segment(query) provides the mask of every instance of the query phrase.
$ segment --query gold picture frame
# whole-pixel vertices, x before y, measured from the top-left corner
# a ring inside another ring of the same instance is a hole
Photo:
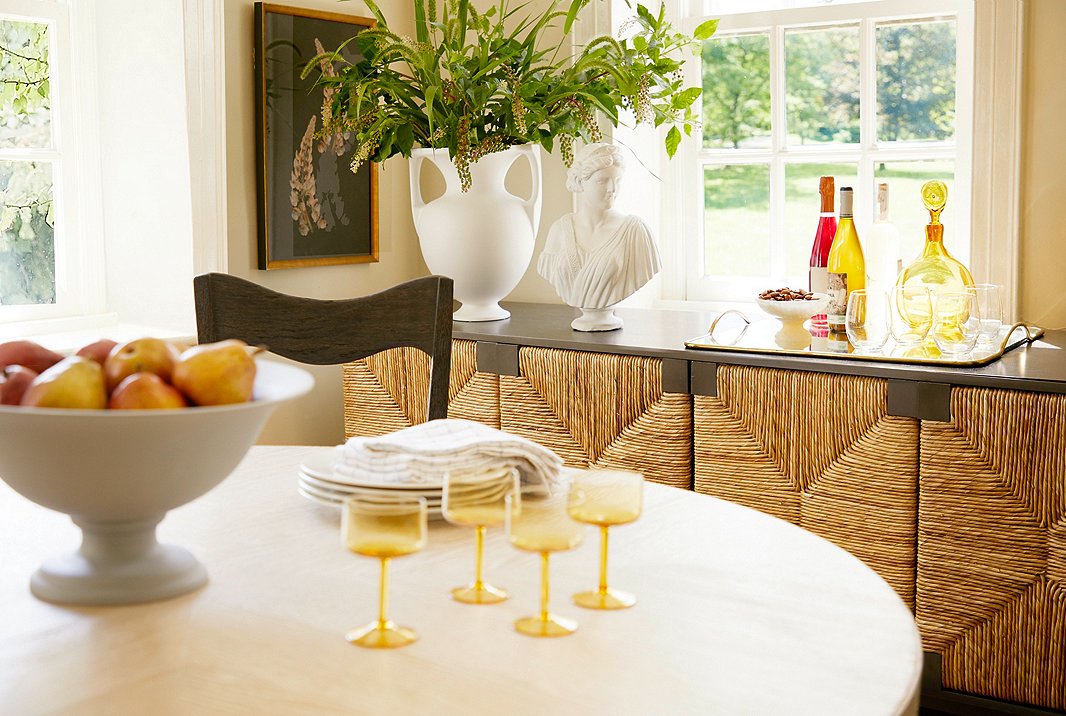
[[[346,60],[355,62],[360,56],[357,44],[345,42],[362,30],[377,24],[370,18],[257,2],[254,6],[254,63],[256,106],[257,213],[258,268],[264,270],[378,261],[378,166],[368,161],[354,175],[349,169],[352,139],[345,133],[320,138],[321,109],[327,88],[314,86],[318,72],[299,78],[307,62],[318,54],[341,47]]]

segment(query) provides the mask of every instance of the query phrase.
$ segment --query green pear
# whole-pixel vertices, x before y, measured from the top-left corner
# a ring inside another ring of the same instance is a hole
[[[183,351],[175,365],[172,376],[172,384],[183,392],[194,404],[204,406],[246,402],[251,400],[256,369],[251,349],[242,340],[230,339],[218,342],[194,346]]]
[[[127,377],[117,386],[110,396],[109,405],[110,409],[174,409],[186,407],[187,401],[181,392],[154,373],[140,372]]]
[[[21,405],[35,407],[85,409],[106,409],[108,398],[102,366],[94,360],[80,356],[70,356],[44,371],[32,381],[22,398]]]

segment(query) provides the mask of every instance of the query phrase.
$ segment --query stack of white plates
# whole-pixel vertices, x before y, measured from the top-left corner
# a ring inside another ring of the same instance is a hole
[[[303,496],[313,501],[328,505],[339,506],[347,497],[363,495],[395,494],[400,491],[405,495],[425,497],[430,518],[440,517],[442,494],[442,486],[410,485],[362,480],[344,477],[334,473],[333,467],[334,453],[326,453],[319,457],[310,457],[298,467],[298,492]]]

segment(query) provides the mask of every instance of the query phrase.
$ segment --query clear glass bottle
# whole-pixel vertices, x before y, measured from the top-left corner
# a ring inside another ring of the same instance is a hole
[[[866,267],[866,287],[869,292],[877,292],[890,293],[895,285],[902,268],[900,257],[900,240],[898,228],[888,219],[888,210],[889,188],[887,183],[879,183],[877,196],[878,210],[877,219],[871,227],[863,242]]]

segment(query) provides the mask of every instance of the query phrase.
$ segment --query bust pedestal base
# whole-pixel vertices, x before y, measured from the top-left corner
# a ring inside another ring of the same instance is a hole
[[[571,325],[574,330],[588,332],[617,330],[623,326],[623,320],[614,314],[614,308],[595,309],[581,308],[582,315],[574,320]]]

